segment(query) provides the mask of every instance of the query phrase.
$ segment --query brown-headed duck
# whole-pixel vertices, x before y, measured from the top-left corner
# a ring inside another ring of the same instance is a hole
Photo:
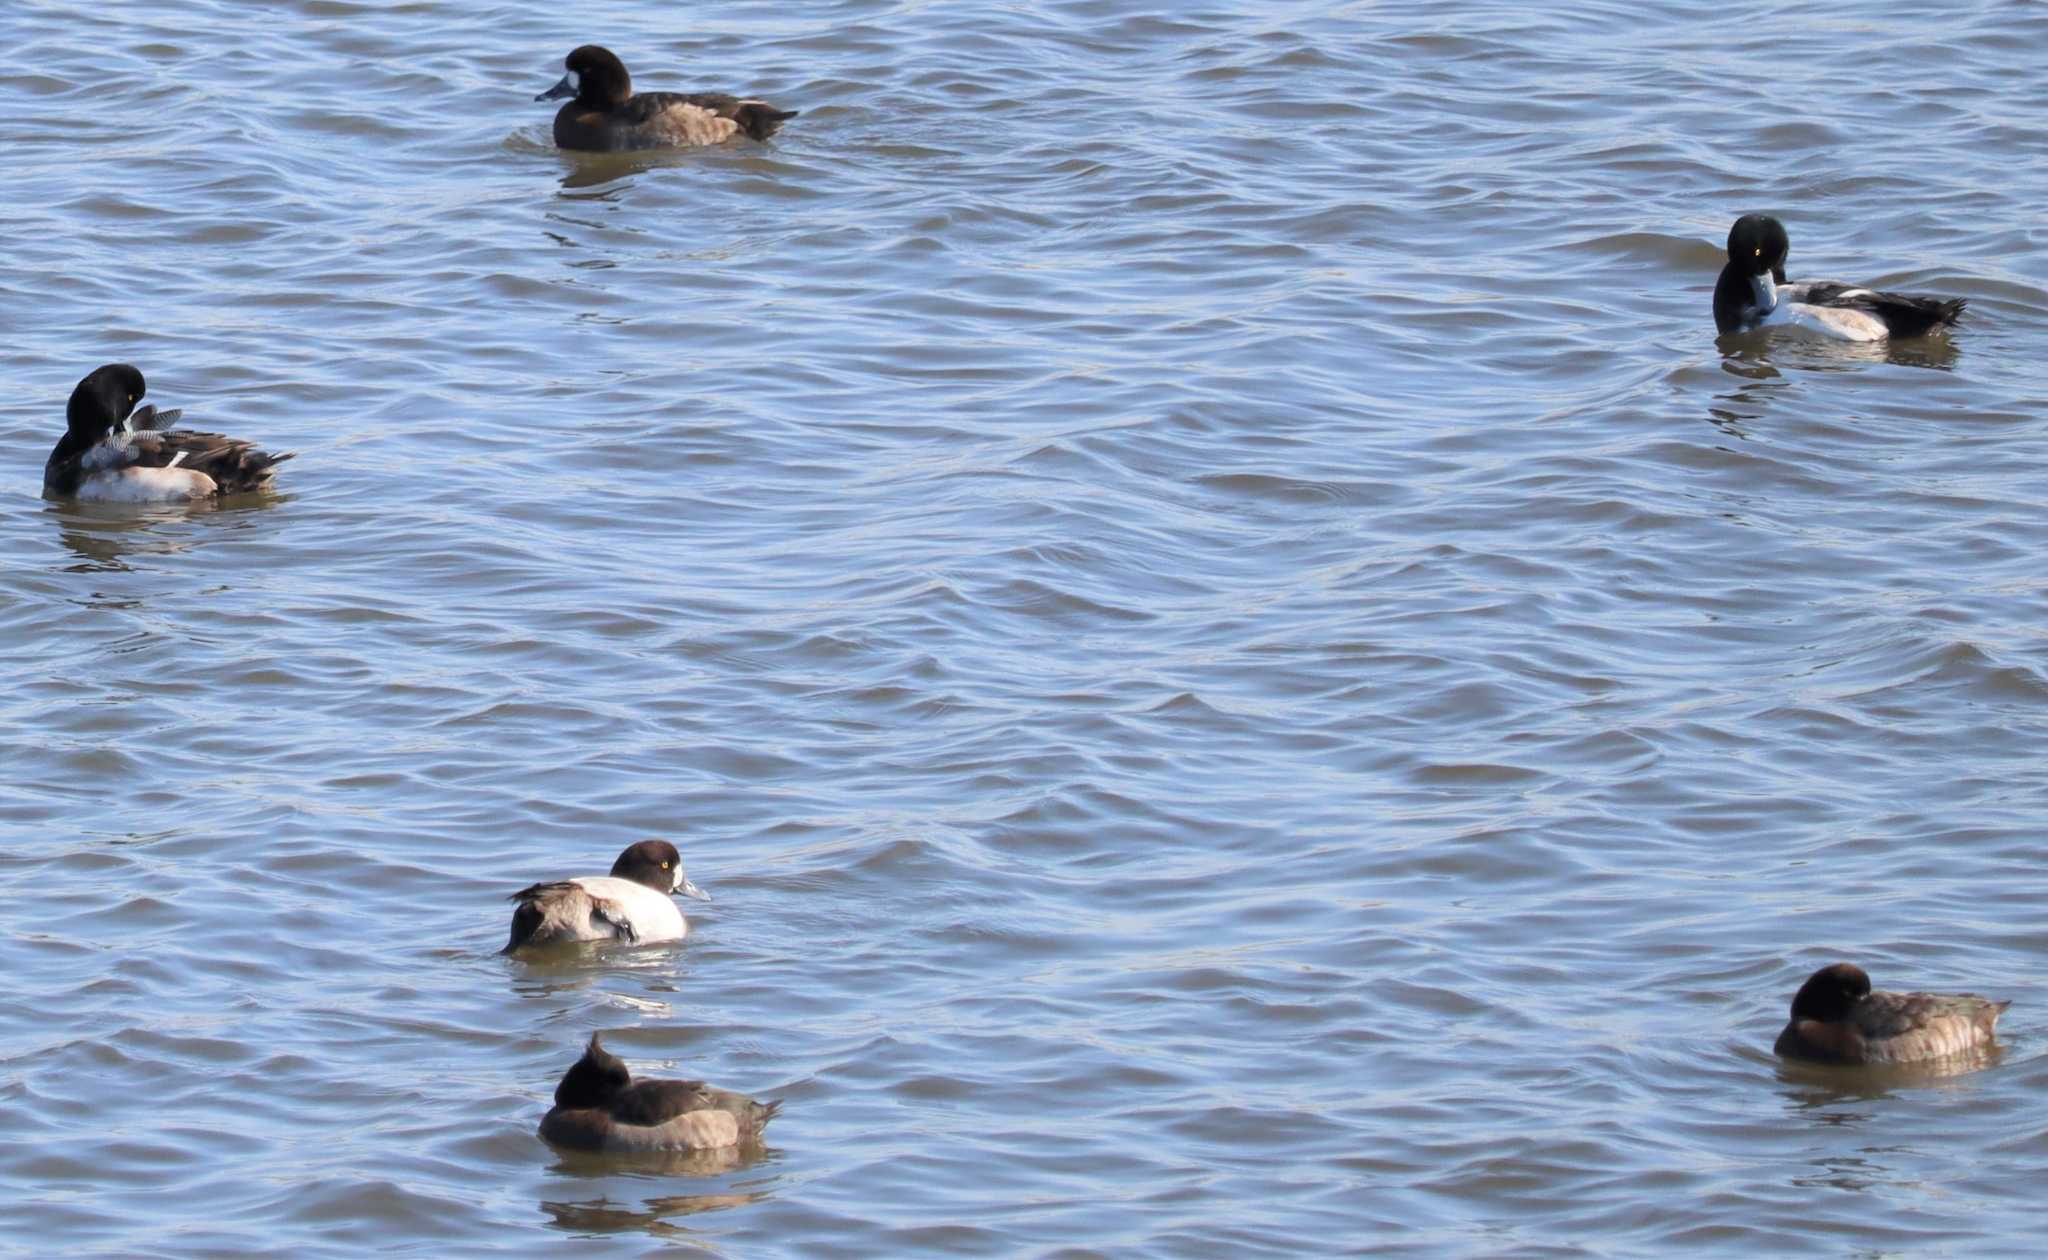
[[[510,896],[516,903],[506,954],[528,946],[566,942],[613,940],[640,943],[681,939],[687,934],[688,924],[671,896],[676,892],[708,902],[711,898],[686,877],[677,849],[667,841],[649,840],[633,844],[620,853],[607,876],[586,876],[532,885]]]
[[[719,144],[738,134],[765,141],[799,111],[781,111],[761,101],[716,93],[634,92],[628,72],[618,57],[601,46],[585,45],[574,49],[565,59],[566,75],[553,87],[534,99],[545,100],[573,97],[561,106],[553,122],[555,144],[566,150],[610,152]]]
[[[1784,268],[1789,249],[1788,233],[1776,217],[1750,213],[1739,218],[1731,228],[1727,244],[1728,257],[1714,291],[1713,308],[1719,334],[1746,332],[1759,327],[1795,327],[1839,340],[1867,342],[1926,335],[1955,324],[1967,300],[1884,292],[1834,281],[1787,282]]]
[[[566,1073],[555,1090],[555,1102],[539,1125],[539,1135],[551,1144],[576,1150],[618,1153],[707,1150],[755,1142],[781,1105],[781,1100],[763,1102],[697,1081],[634,1080],[624,1062],[604,1049],[594,1032],[583,1055]]]
[[[45,495],[93,502],[148,503],[198,500],[270,489],[276,466],[293,455],[263,452],[249,442],[220,435],[173,428],[182,412],[137,405],[147,391],[142,372],[128,364],[110,364],[95,369],[77,384],[67,404],[67,431],[50,454],[43,473]]]
[[[1789,1021],[1774,1045],[1776,1055],[1840,1065],[1899,1064],[1966,1053],[1992,1045],[1997,1017],[2011,1004],[1971,994],[1894,993],[1873,990],[1868,975],[1854,964],[1838,963],[1823,967],[1807,979],[1793,999]]]

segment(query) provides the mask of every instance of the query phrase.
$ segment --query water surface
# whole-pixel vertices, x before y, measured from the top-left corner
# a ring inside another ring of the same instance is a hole
[[[619,5],[601,26],[498,3],[30,4],[0,16],[4,197],[0,655],[0,1223],[22,1255],[521,1254],[593,1238],[606,1256],[2022,1254],[2043,1231],[2042,739],[2048,734],[2043,204],[2045,15],[1989,2],[1941,16],[1838,6],[1042,5]],[[79,376],[127,360],[190,422],[299,452],[274,497],[203,511],[97,511],[40,500],[38,471]],[[2002,1058],[1959,1077],[1861,1079],[1782,1066],[1767,1051],[1800,978],[1839,957],[1898,987],[1971,988],[2014,1000]],[[593,1028],[636,1067],[788,1100],[758,1157],[637,1167],[552,1153],[532,1133],[557,1079]],[[1794,270],[1969,298],[1954,338],[1874,350],[1714,336],[1708,301],[1729,221],[1756,208],[1787,221]],[[741,88],[803,112],[774,143],[618,160],[555,153],[538,93],[586,39],[618,49],[645,88]],[[499,957],[512,889],[587,871],[647,835],[673,837],[714,902],[682,944],[521,963]]]

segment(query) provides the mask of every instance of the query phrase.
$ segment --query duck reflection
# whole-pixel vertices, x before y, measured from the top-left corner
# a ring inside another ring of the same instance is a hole
[[[1780,1083],[1790,1087],[1786,1100],[1797,1111],[1812,1111],[1851,1100],[1882,1100],[1901,1090],[1939,1086],[1996,1065],[2003,1056],[2003,1046],[1993,1043],[1951,1055],[1896,1064],[1844,1066],[1781,1058],[1776,1065]],[[1822,1116],[1829,1123],[1841,1123],[1835,1113]]]
[[[1871,342],[1848,342],[1799,337],[1773,338],[1755,333],[1729,334],[1717,338],[1716,345],[1723,355],[1723,370],[1742,376],[1778,375],[1772,365],[1774,361],[1809,371],[1847,371],[1878,363],[1950,371],[1961,354],[1955,342],[1946,335]]]
[[[1881,363],[1951,371],[1960,352],[1947,336],[1864,343],[1787,338],[1777,342],[1756,333],[1722,335],[1715,343],[1722,354],[1721,370],[1742,380],[1735,388],[1720,396],[1708,410],[1707,421],[1732,436],[1747,439],[1746,423],[1764,416],[1771,391],[1787,384],[1782,367],[1807,372],[1846,372]]]
[[[742,1206],[769,1198],[769,1189],[729,1187],[699,1193],[652,1196],[637,1207],[605,1196],[585,1201],[543,1200],[540,1205],[554,1227],[573,1233],[614,1233],[642,1231],[658,1236],[684,1236],[690,1232],[672,1223],[676,1218]],[[557,1161],[549,1170],[560,1175],[595,1179],[634,1175],[660,1177],[710,1177],[737,1172],[775,1158],[776,1153],[758,1143],[709,1150],[654,1152],[626,1155],[557,1151]]]
[[[78,560],[67,568],[74,572],[130,571],[129,558],[179,554],[203,540],[203,536],[162,527],[221,512],[248,512],[248,505],[225,506],[216,501],[200,500],[192,502],[143,506],[68,502],[51,502],[45,509],[58,528],[60,541]]]

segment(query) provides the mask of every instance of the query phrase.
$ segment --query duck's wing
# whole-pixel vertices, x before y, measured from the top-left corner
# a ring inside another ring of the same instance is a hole
[[[509,896],[516,904],[506,954],[527,946],[564,942],[617,939],[633,942],[638,938],[630,917],[620,905],[594,894],[579,881],[537,883]]]
[[[1967,300],[1890,292],[1834,281],[1811,281],[1786,286],[1780,292],[1784,300],[1817,307],[1865,312],[1882,321],[1892,337],[1920,336],[1954,323],[1966,307]]]
[[[291,453],[275,454],[261,450],[248,441],[205,432],[150,428],[104,441],[87,454],[85,464],[98,472],[131,469],[180,469],[210,477],[223,495],[267,489],[278,465],[293,457]],[[153,413],[148,419],[160,425],[177,413]]]
[[[643,1140],[660,1148],[709,1149],[755,1139],[780,1107],[780,1100],[763,1103],[730,1091],[710,1087],[700,1081],[655,1081],[636,1081],[613,1102],[610,1113],[616,1121],[649,1129]]]
[[[622,108],[632,120],[667,129],[685,129],[701,133],[707,130],[706,124],[719,122],[731,124],[707,128],[723,133],[718,138],[726,138],[738,130],[757,140],[766,140],[788,119],[797,116],[800,111],[779,110],[763,101],[719,93],[652,92],[636,94]],[[688,142],[703,143],[708,141],[697,139]]]
[[[1968,1051],[1991,1039],[1997,1017],[2010,1003],[1996,1002],[1974,994],[1894,993],[1879,991],[1867,995],[1850,1014],[1873,1059],[1903,1060],[1938,1057]]]
[[[648,1080],[633,1082],[612,1104],[612,1115],[621,1122],[644,1125],[660,1125],[688,1113],[706,1109],[709,1103],[709,1091],[703,1081]]]
[[[182,415],[182,409],[159,410],[151,403],[136,408],[122,424],[123,430],[130,433],[154,430],[167,430],[173,428]]]

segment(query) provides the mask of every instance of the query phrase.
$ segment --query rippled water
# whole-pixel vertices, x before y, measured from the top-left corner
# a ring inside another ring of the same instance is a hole
[[[2048,700],[2048,483],[2042,10],[1988,2],[1945,15],[1836,6],[1046,5],[624,5],[600,27],[498,4],[140,3],[95,11],[28,0],[7,9],[0,363],[5,365],[0,778],[0,1250],[75,1255],[531,1254],[578,1237],[605,1255],[1268,1255],[2021,1254],[2032,1248],[2048,1161],[2039,898]],[[115,359],[142,365],[159,405],[298,456],[272,498],[203,511],[95,512],[39,499],[39,472],[76,379]],[[1860,959],[1880,982],[2012,997],[2002,1059],[1960,1078],[1867,1078],[1782,1067],[1767,1051],[1800,977],[1832,958]],[[789,1100],[760,1156],[636,1167],[552,1153],[532,1133],[556,1080],[593,1028],[636,1066]],[[1708,302],[1729,221],[1756,208],[1787,221],[1793,270],[1968,297],[1958,334],[1885,352],[1714,335]],[[774,144],[611,161],[555,153],[537,93],[580,41],[612,45],[647,87],[745,88],[803,113]],[[648,834],[674,837],[714,902],[684,944],[519,963],[499,957],[512,889],[586,871]]]

